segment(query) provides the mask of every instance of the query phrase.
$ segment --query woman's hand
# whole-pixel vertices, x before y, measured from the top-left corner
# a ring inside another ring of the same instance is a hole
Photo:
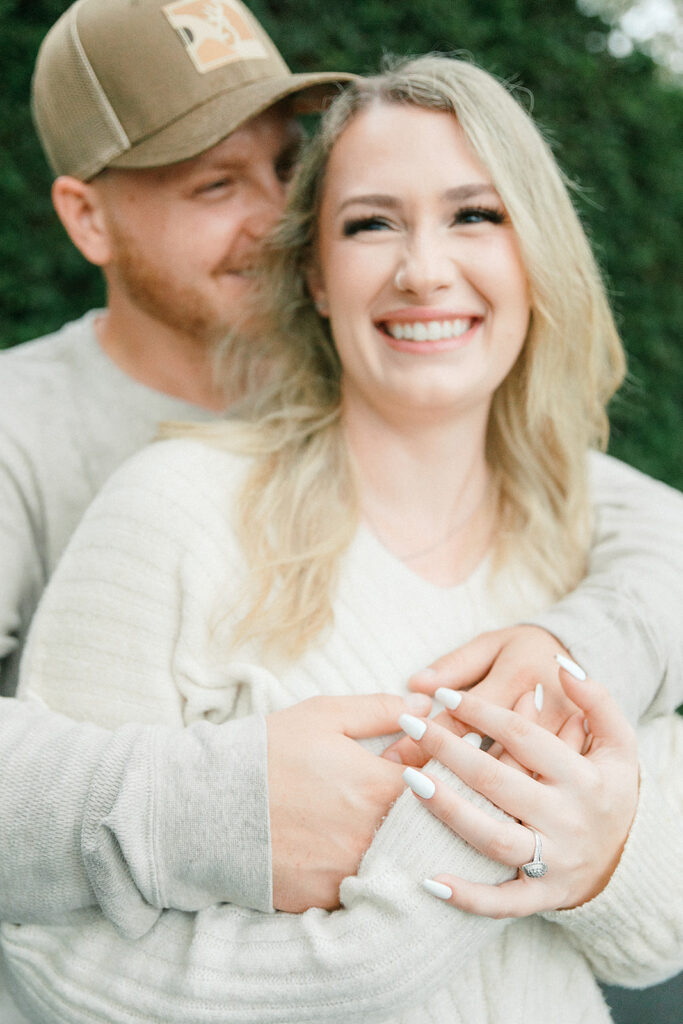
[[[427,668],[415,673],[408,682],[409,689],[433,696],[439,688],[447,687],[458,690],[473,688],[479,697],[509,709],[518,709],[520,699],[528,703],[525,699],[541,685],[544,696],[542,709],[535,708],[531,699],[530,709],[533,719],[556,735],[576,711],[576,707],[567,697],[557,678],[556,654],[569,654],[556,637],[539,627],[531,625],[519,625],[485,633],[434,662]],[[406,736],[389,746],[383,755],[389,759],[420,768],[426,763],[425,753]],[[458,721],[444,714],[438,717],[439,722],[460,736],[468,730]],[[582,750],[584,737],[581,729],[577,750]],[[501,751],[497,744],[492,753],[497,756]]]
[[[580,680],[562,668],[559,678],[568,698],[583,710],[569,719],[557,737],[515,712],[487,703],[471,693],[441,691],[436,695],[455,705],[448,712],[471,731],[465,740],[433,721],[401,716],[400,723],[427,756],[438,759],[469,785],[516,820],[496,820],[447,787],[412,767],[405,770],[404,779],[426,807],[470,844],[496,861],[520,868],[519,878],[494,886],[478,884],[443,873],[424,883],[427,890],[468,912],[496,918],[525,916],[539,911],[575,907],[595,897],[606,886],[618,862],[636,810],[638,791],[638,765],[635,733],[606,689],[589,679]],[[529,774],[501,762],[476,747],[482,735],[497,740]],[[539,837],[547,873],[541,878],[527,878],[520,867],[534,859],[535,832]],[[592,736],[589,750],[583,756],[563,740],[563,733],[575,736],[578,729]]]

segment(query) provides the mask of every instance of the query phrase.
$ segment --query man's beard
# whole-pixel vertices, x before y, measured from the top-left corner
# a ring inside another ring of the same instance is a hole
[[[148,315],[175,331],[203,345],[214,345],[227,334],[232,324],[224,312],[216,308],[216,303],[200,289],[188,283],[178,276],[172,277],[157,265],[128,238],[117,233],[116,242],[116,272],[121,286],[135,305]],[[212,279],[207,274],[207,282]]]

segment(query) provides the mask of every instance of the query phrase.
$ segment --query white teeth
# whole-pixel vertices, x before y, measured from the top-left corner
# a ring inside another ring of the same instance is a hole
[[[457,318],[451,321],[422,321],[394,323],[388,321],[386,328],[392,337],[397,340],[432,341],[448,340],[460,337],[470,329],[473,321],[469,318]]]

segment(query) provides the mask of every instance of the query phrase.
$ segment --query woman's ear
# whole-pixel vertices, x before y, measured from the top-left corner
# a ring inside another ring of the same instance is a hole
[[[315,264],[308,269],[306,276],[307,284],[316,308],[320,316],[325,317],[329,317],[329,309],[327,301],[327,296],[319,266]]]
[[[84,182],[74,177],[64,175],[58,177],[52,185],[52,199],[54,207],[64,227],[72,241],[88,261],[98,266],[103,266],[111,259],[111,249],[109,233],[100,189],[93,183]]]

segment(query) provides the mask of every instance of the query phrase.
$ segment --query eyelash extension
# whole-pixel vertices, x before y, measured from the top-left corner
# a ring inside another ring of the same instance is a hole
[[[346,221],[343,225],[343,237],[350,237],[362,231],[370,231],[375,229],[375,227],[383,227],[387,224],[383,218],[376,216],[359,218]]]
[[[494,207],[476,206],[478,207],[469,207],[461,208],[457,213],[455,217],[456,223],[464,223],[466,218],[474,215],[482,217],[485,220],[495,224],[503,224],[506,220],[506,215],[500,208]]]

